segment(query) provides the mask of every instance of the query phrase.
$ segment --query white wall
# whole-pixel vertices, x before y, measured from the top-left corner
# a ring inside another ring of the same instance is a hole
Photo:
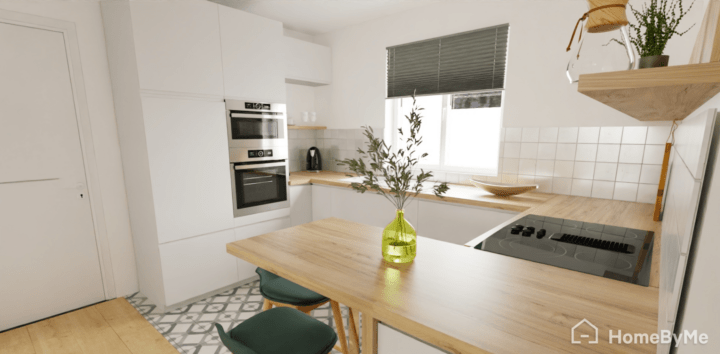
[[[506,0],[433,4],[322,35],[316,36],[316,43],[332,47],[333,53],[333,84],[316,89],[316,107],[318,111],[318,123],[333,128],[356,128],[362,125],[384,126],[385,68],[385,47],[506,23],[510,24],[504,127],[538,126],[623,126],[644,124],[577,92],[577,85],[568,84],[565,74],[567,62],[577,46],[569,53],[565,51],[576,21],[587,9],[585,1],[528,1]],[[698,0],[690,14],[684,19],[681,28],[688,28],[693,22],[698,24],[684,36],[671,39],[665,53],[670,55],[670,65],[687,64],[704,13],[705,3]],[[641,0],[632,0],[631,4],[640,4]]]
[[[293,119],[296,125],[319,125],[310,121],[306,122],[303,122],[301,113],[304,111],[308,112],[312,112],[316,110],[315,101],[315,88],[308,86],[292,84],[286,84],[286,98],[287,106],[286,106],[288,118]]]
[[[72,2],[55,0],[51,1],[34,2],[4,1],[0,2],[0,8],[12,11],[62,20],[75,23],[78,38],[87,98],[102,196],[113,270],[118,296],[128,295],[138,290],[136,266],[130,229],[124,181],[110,81],[103,28],[99,3],[94,1]]]

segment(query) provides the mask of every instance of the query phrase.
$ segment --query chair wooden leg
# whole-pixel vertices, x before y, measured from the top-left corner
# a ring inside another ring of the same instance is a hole
[[[264,299],[263,305],[262,309],[263,311],[271,309],[273,305],[272,304],[268,299]]]
[[[338,303],[332,299],[330,302],[334,318],[336,325],[336,332],[337,332],[341,348],[341,352],[344,354],[350,354],[348,351],[348,345],[346,337],[345,332],[341,310]]]
[[[351,308],[348,309],[349,319],[349,343],[350,341],[349,349],[351,352],[351,354],[359,354],[359,350],[360,346],[358,334],[357,329],[359,327],[358,324],[359,318],[356,318],[354,314],[356,311]]]

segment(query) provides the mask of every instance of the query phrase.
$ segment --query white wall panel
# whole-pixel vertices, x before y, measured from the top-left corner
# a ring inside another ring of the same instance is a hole
[[[291,227],[291,219],[287,217],[277,219],[240,227],[234,229],[234,241],[241,240]],[[257,266],[243,260],[236,258],[238,276],[239,280],[244,280],[256,275],[255,270]]]

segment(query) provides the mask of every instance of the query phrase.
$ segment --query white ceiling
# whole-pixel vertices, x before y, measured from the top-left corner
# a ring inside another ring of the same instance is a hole
[[[448,2],[448,0],[209,0],[211,1],[282,22],[285,28],[313,35],[330,32],[342,28],[411,9],[439,2]]]

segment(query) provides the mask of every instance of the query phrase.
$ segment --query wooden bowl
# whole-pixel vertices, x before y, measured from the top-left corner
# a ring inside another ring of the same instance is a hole
[[[492,183],[474,180],[474,179],[469,180],[476,186],[497,196],[505,197],[519,194],[534,190],[538,188],[538,185],[532,184],[526,184],[516,185],[512,184]]]

